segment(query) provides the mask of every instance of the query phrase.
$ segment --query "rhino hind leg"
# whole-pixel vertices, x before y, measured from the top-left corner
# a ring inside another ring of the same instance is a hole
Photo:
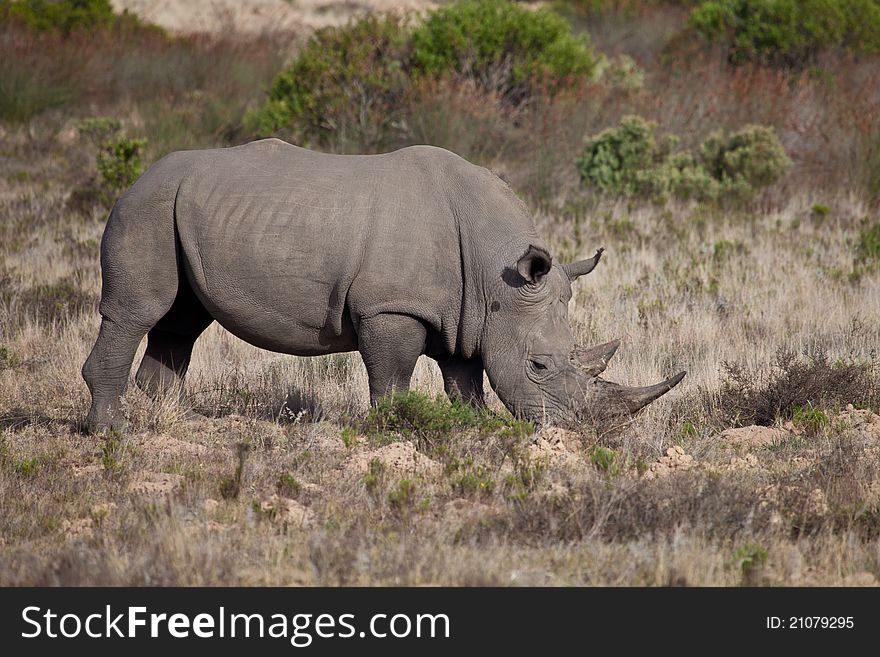
[[[478,408],[484,408],[485,404],[483,384],[483,364],[480,358],[467,359],[456,356],[449,356],[436,359],[441,371],[444,382],[444,388],[448,397],[452,400],[459,400]]]
[[[149,196],[151,180],[146,180],[147,189],[135,188],[119,200],[110,214],[102,242],[101,260],[103,282],[100,309],[102,320],[100,330],[94,346],[82,369],[82,374],[91,392],[92,403],[83,428],[90,433],[125,429],[125,421],[122,415],[121,398],[126,391],[133,359],[141,340],[171,309],[177,297],[179,280],[176,241],[173,226],[173,194],[162,202]]]
[[[172,307],[160,321],[149,331],[147,348],[135,378],[138,387],[154,399],[170,394],[176,395],[181,403],[186,403],[183,391],[183,381],[190,363],[193,347],[200,334],[212,323],[213,319],[192,291],[184,276],[181,277],[177,296]],[[187,408],[187,417],[199,417],[195,413]]]
[[[371,404],[375,404],[383,397],[395,391],[409,390],[410,380],[418,358],[425,350],[427,330],[421,321],[409,315],[385,313],[361,320],[358,333],[359,349],[368,373]]]
[[[91,434],[108,430],[124,431],[127,426],[121,412],[121,398],[127,389],[129,372],[137,348],[147,329],[135,323],[115,321],[105,316],[102,321],[97,340],[81,372],[91,393],[92,399],[91,407],[85,422],[85,430]]]

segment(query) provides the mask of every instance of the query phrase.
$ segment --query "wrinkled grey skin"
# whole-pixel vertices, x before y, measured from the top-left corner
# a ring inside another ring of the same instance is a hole
[[[576,351],[568,324],[567,310],[572,280],[594,268],[600,256],[564,267],[552,263],[523,204],[499,178],[443,149],[419,145],[379,156],[322,155],[271,138],[234,148],[173,153],[152,166],[116,204],[108,221],[101,248],[103,282],[100,335],[82,371],[93,397],[85,428],[90,431],[124,428],[119,406],[137,346],[146,333],[149,343],[135,380],[149,394],[181,389],[195,339],[215,320],[239,338],[264,349],[303,356],[360,350],[368,372],[371,399],[375,401],[393,389],[407,389],[418,356],[424,353],[439,362],[448,395],[483,404],[483,370],[504,404],[516,415],[538,422],[598,421],[635,411],[679,381],[669,380],[658,389],[624,389],[597,378],[617,344]]]

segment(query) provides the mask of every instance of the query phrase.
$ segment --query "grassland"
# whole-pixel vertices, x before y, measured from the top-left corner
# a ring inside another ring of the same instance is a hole
[[[880,294],[878,215],[880,132],[876,59],[829,55],[804,76],[758,67],[731,68],[710,52],[664,64],[667,39],[685,9],[648,3],[637,11],[577,17],[601,52],[632,55],[646,75],[637,89],[597,82],[515,112],[468,86],[434,88],[420,95],[405,139],[445,145],[500,172],[529,201],[539,228],[561,260],[606,246],[601,266],[577,286],[570,310],[574,333],[586,345],[621,337],[623,344],[606,377],[627,384],[651,383],[680,368],[690,372],[682,385],[628,424],[608,433],[547,431],[535,439],[514,428],[470,422],[431,435],[377,431],[368,416],[366,373],[356,353],[307,360],[259,351],[213,325],[198,342],[186,388],[206,420],[186,423],[172,399],[152,404],[133,386],[125,398],[131,433],[98,438],[78,432],[89,398],[78,372],[97,333],[100,284],[98,248],[107,208],[71,204],[72,192],[94,183],[94,146],[75,130],[84,116],[117,116],[128,134],[149,139],[148,160],[173,149],[237,143],[250,137],[240,125],[303,35],[121,36],[77,40],[0,28],[0,84],[16,101],[0,129],[0,584],[222,585],[243,584],[564,585],[876,585],[880,574]],[[785,180],[742,207],[601,200],[581,191],[572,162],[583,137],[614,123],[625,113],[641,113],[693,145],[714,129],[752,122],[775,126],[796,166]],[[433,397],[443,389],[437,367],[423,358],[413,378],[414,388]],[[728,430],[755,422],[769,426],[746,433]]]

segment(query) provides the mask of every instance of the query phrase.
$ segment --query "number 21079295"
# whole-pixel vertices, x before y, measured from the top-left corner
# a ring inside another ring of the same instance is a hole
[[[766,619],[766,629],[850,629],[854,627],[854,617],[850,616],[844,617],[808,616],[796,616],[786,617],[768,616]]]

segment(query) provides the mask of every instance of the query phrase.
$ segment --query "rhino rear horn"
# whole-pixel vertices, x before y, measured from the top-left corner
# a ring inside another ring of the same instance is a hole
[[[605,249],[602,247],[597,250],[595,255],[591,258],[562,265],[562,269],[572,282],[579,277],[589,273],[597,266]]]
[[[590,348],[575,347],[573,358],[576,365],[585,373],[591,376],[597,376],[604,372],[611,358],[616,352],[620,345],[620,340],[616,339]]]
[[[620,397],[627,410],[631,413],[635,413],[657,399],[676,386],[685,376],[686,373],[683,371],[664,381],[654,385],[645,387],[641,387],[621,388],[619,392]]]

